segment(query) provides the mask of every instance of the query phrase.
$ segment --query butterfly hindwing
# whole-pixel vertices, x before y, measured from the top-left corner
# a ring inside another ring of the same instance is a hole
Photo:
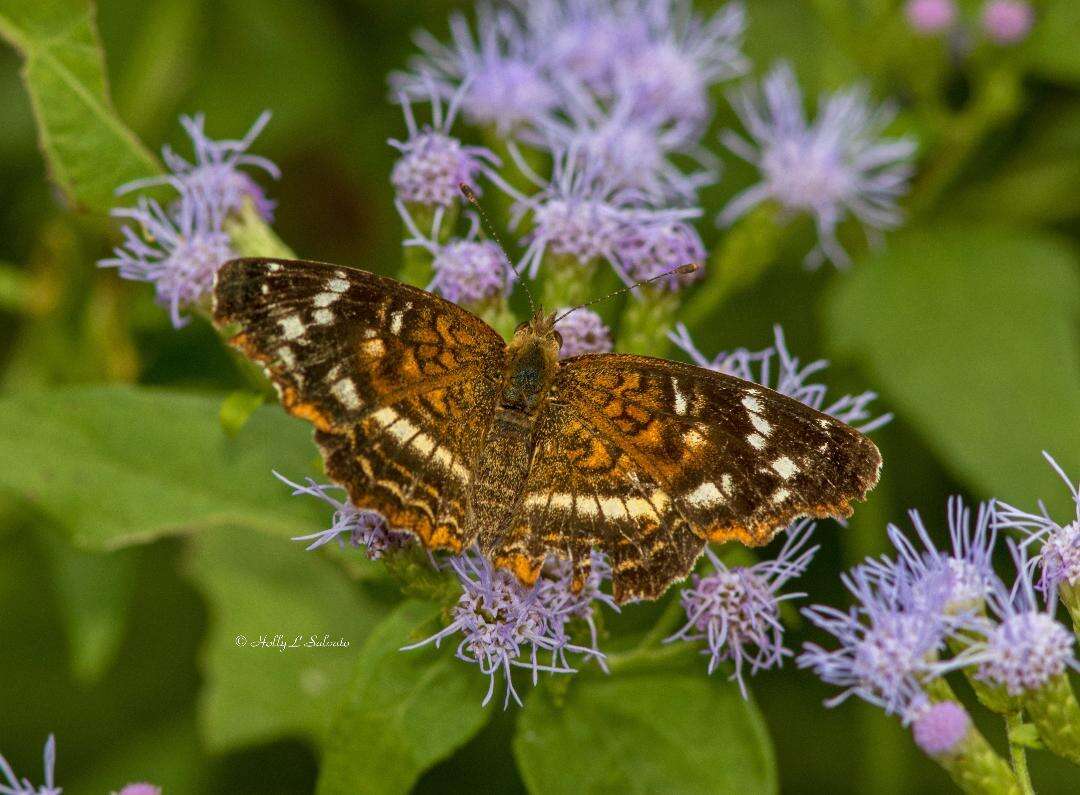
[[[686,576],[707,541],[737,540],[751,546],[767,543],[777,531],[799,516],[847,516],[853,499],[861,499],[876,482],[881,459],[873,443],[843,423],[769,389],[733,377],[684,364],[638,356],[607,354],[582,356],[563,361],[554,383],[550,406],[538,423],[533,462],[514,526],[495,556],[521,572],[550,552],[571,559],[584,568],[590,547],[597,546],[610,556],[617,599],[657,596],[674,580]]]
[[[289,412],[313,422],[329,476],[346,486],[355,505],[383,512],[391,526],[416,533],[427,546],[458,550],[472,541],[462,537],[475,462],[494,409],[505,356],[505,342],[492,328],[461,308],[427,292],[367,272],[320,263],[265,259],[245,259],[229,262],[220,269],[215,286],[215,321],[239,329],[231,342],[266,369]]]

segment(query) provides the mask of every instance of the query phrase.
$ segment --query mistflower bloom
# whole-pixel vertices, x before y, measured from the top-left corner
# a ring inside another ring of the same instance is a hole
[[[685,325],[680,322],[668,337],[699,366],[725,373],[759,384],[800,401],[814,409],[835,417],[864,433],[868,433],[888,423],[893,416],[890,412],[873,418],[868,406],[878,395],[870,390],[857,395],[847,395],[826,404],[827,385],[809,382],[810,376],[828,367],[828,360],[817,360],[801,366],[799,360],[788,351],[782,329],[779,325],[774,326],[775,344],[758,352],[743,348],[720,353],[710,360],[697,349]]]
[[[161,788],[155,785],[143,782],[127,784],[117,795],[161,795],[162,791]]]
[[[574,673],[566,658],[568,652],[598,658],[599,652],[594,649],[570,643],[564,625],[576,605],[545,598],[541,581],[530,587],[522,585],[512,573],[496,568],[480,554],[469,552],[448,561],[461,582],[463,593],[451,612],[452,623],[431,637],[402,649],[409,650],[431,643],[437,646],[446,638],[460,633],[462,637],[455,652],[459,659],[476,665],[491,680],[483,705],[492,699],[497,677],[503,675],[506,681],[505,709],[511,699],[522,705],[512,681],[512,668],[519,667],[530,669],[535,684],[541,671],[552,673]],[[541,662],[541,654],[551,662]]]
[[[481,5],[478,9],[477,37],[474,36],[465,16],[459,13],[452,15],[450,24],[452,43],[447,46],[425,31],[418,34],[415,40],[424,54],[412,61],[413,74],[397,74],[392,77],[392,85],[414,97],[425,95],[432,80],[443,97],[451,97],[467,82],[461,104],[465,117],[472,124],[495,127],[500,134],[504,135],[549,113],[560,104],[560,92],[551,84],[543,68],[541,54],[544,43],[533,40],[523,28],[518,17],[510,11]]]
[[[117,267],[122,278],[151,282],[155,285],[158,304],[168,307],[173,326],[179,328],[187,323],[180,310],[208,296],[212,288],[214,276],[221,265],[235,256],[228,237],[221,229],[220,208],[195,195],[184,193],[172,213],[167,211],[154,201],[141,196],[135,208],[115,208],[111,215],[134,222],[123,229],[124,243],[113,250],[116,256],[99,261],[100,267]]]
[[[1044,452],[1044,456],[1066,485],[1075,505],[1075,519],[1065,524],[1060,524],[1051,518],[1044,505],[1040,505],[1042,514],[1034,514],[1026,512],[1000,501],[995,503],[995,525],[997,529],[1019,530],[1028,535],[1022,546],[1029,549],[1038,544],[1039,550],[1033,561],[1038,567],[1040,572],[1038,587],[1043,593],[1044,598],[1050,600],[1061,585],[1073,587],[1080,586],[1080,483],[1075,483],[1068,478],[1064,471],[1048,453]]]
[[[341,547],[347,543],[354,548],[364,547],[367,557],[374,560],[380,558],[386,551],[399,548],[411,542],[412,536],[407,533],[390,530],[381,514],[368,510],[356,508],[347,499],[343,501],[336,499],[328,493],[333,490],[344,491],[343,487],[330,484],[320,484],[308,477],[305,485],[296,484],[275,471],[274,476],[294,490],[291,494],[312,496],[331,506],[334,511],[329,529],[310,534],[293,537],[294,541],[310,542],[305,550],[314,550],[336,539]]]
[[[905,14],[909,24],[918,33],[928,35],[939,33],[950,29],[955,23],[957,16],[957,11],[954,0],[908,0],[904,8]]]
[[[829,650],[808,642],[796,662],[800,667],[812,669],[825,682],[845,688],[825,704],[832,708],[854,694],[892,714],[899,714],[905,725],[918,717],[929,703],[923,685],[940,672],[939,653],[944,649],[948,628],[935,612],[916,608],[902,588],[881,588],[862,567],[841,576],[845,585],[859,603],[845,612],[823,604],[802,609],[803,615],[815,625],[834,636],[839,643],[838,649]]]
[[[950,548],[947,552],[938,549],[917,510],[910,511],[909,515],[922,549],[913,543],[897,525],[889,524],[888,535],[899,556],[897,563],[885,558],[867,561],[862,567],[886,587],[900,587],[905,579],[915,608],[937,613],[947,620],[963,621],[968,615],[981,611],[986,599],[1000,584],[992,565],[992,555],[996,540],[996,533],[992,526],[990,505],[979,504],[973,525],[971,509],[965,507],[961,498],[954,496],[948,501],[948,523]]]
[[[692,202],[700,188],[716,182],[719,171],[718,162],[714,155],[695,141],[689,142],[674,128],[664,125],[659,115],[640,113],[630,87],[622,81],[613,101],[602,104],[580,86],[564,80],[566,95],[565,118],[553,116],[538,120],[534,129],[525,129],[518,137],[524,142],[541,149],[573,150],[580,159],[605,175],[605,180],[617,188],[638,192],[655,204]],[[685,172],[672,161],[673,154],[694,167]]]
[[[644,46],[629,50],[629,56],[619,62],[620,78],[632,84],[639,111],[657,115],[687,141],[701,134],[709,116],[709,88],[715,83],[742,75],[748,70],[748,62],[740,50],[746,23],[745,8],[741,2],[730,2],[705,21],[693,13],[688,2],[681,0],[639,0],[640,13],[649,26],[648,41]]]
[[[443,216],[440,210],[435,211],[432,233],[426,236],[421,232],[403,203],[399,199],[395,204],[409,234],[402,245],[422,247],[431,254],[434,277],[427,289],[437,292],[448,300],[467,307],[479,307],[495,298],[506,295],[510,292],[514,275],[504,254],[495,242],[477,239],[479,224],[475,215],[471,216],[471,227],[465,238],[442,243],[438,242],[438,231],[442,225]]]
[[[793,524],[779,555],[773,560],[766,560],[747,567],[728,567],[707,546],[705,551],[714,571],[704,575],[693,575],[689,586],[683,588],[680,599],[687,616],[687,624],[667,641],[707,641],[703,653],[709,655],[708,674],[712,674],[721,661],[732,660],[735,670],[730,678],[737,681],[744,698],[748,696],[742,670],[745,664],[750,666],[750,674],[781,665],[784,657],[793,655],[783,644],[783,626],[780,620],[779,606],[783,601],[806,596],[802,593],[779,594],[779,590],[789,581],[803,575],[818,547],[804,549],[815,527],[807,519]]]
[[[654,223],[642,223],[629,227],[616,246],[616,258],[625,276],[630,283],[659,276],[675,268],[692,263],[701,264],[705,258],[704,246],[696,230],[689,224],[683,221],[669,221]],[[688,274],[669,273],[666,278],[654,281],[652,286],[673,291],[704,277],[704,269],[700,267]]]
[[[950,753],[956,749],[967,734],[971,726],[971,720],[966,710],[959,704],[953,701],[942,701],[930,705],[914,722],[912,729],[915,742],[926,754],[933,756]]]
[[[1039,607],[1026,559],[1013,547],[1018,573],[1016,584],[1010,594],[1003,588],[997,589],[988,601],[993,613],[1000,623],[989,627],[982,621],[973,628],[985,634],[983,639],[974,641],[947,665],[948,669],[977,665],[976,678],[1003,687],[1010,696],[1018,696],[1037,691],[1070,669],[1080,670],[1073,651],[1074,635],[1053,618],[1054,606],[1051,601],[1044,610]]]
[[[54,772],[55,768],[56,746],[55,737],[50,734],[44,747],[43,756],[43,772],[44,782],[40,787],[36,787],[26,778],[17,778],[12,768],[4,757],[0,754],[0,771],[4,776],[6,782],[0,782],[0,795],[61,795],[62,789],[55,786]]]
[[[548,561],[538,582],[539,598],[553,619],[551,627],[556,640],[566,649],[569,643],[568,625],[574,620],[581,620],[588,629],[590,640],[589,651],[603,670],[607,671],[605,659],[598,645],[598,629],[595,622],[596,602],[605,605],[617,612],[621,612],[613,597],[602,589],[603,584],[611,580],[611,569],[603,555],[594,551],[590,557],[590,564],[580,584],[580,588],[575,592],[573,567],[570,561],[561,559]]]
[[[816,266],[826,259],[841,268],[851,263],[836,237],[837,226],[850,215],[860,221],[871,243],[875,243],[881,230],[897,227],[902,219],[896,202],[907,190],[916,145],[912,138],[886,139],[880,136],[896,114],[890,106],[872,107],[865,88],[854,88],[821,97],[816,120],[808,124],[804,111],[802,94],[790,66],[780,63],[763,81],[763,100],[752,85],[731,96],[731,102],[754,144],[728,130],[722,136],[723,143],[734,153],[759,169],[763,180],[734,197],[718,217],[721,224],[729,225],[766,199],[776,201],[788,215],[806,214],[814,218],[819,242],[807,257],[807,265]]]
[[[241,139],[214,141],[205,133],[205,116],[199,113],[192,117],[182,116],[181,123],[192,141],[195,157],[193,162],[188,161],[166,145],[161,153],[171,173],[128,183],[118,188],[117,193],[121,194],[156,185],[172,185],[182,197],[191,196],[211,207],[215,215],[221,218],[240,209],[245,199],[250,199],[259,215],[266,221],[271,221],[275,204],[267,197],[265,192],[242,167],[254,167],[276,179],[281,176],[276,164],[265,158],[247,152],[271,118],[271,112],[265,110]]]
[[[613,351],[613,342],[610,330],[604,323],[599,314],[587,308],[577,308],[565,317],[558,320],[555,327],[562,337],[562,345],[560,351],[560,359],[588,353],[607,353]],[[564,307],[560,312],[566,312]]]
[[[517,147],[511,144],[510,152],[522,173],[540,189],[528,197],[500,179],[494,181],[515,200],[512,222],[516,225],[531,211],[533,227],[525,239],[526,248],[520,267],[534,279],[546,254],[569,257],[584,265],[604,260],[617,267],[616,248],[628,231],[643,223],[675,222],[700,215],[700,210],[692,208],[658,210],[644,207],[640,193],[619,187],[595,160],[584,160],[579,148],[557,149],[553,154],[552,178],[543,180],[528,166]]]
[[[997,44],[1006,45],[1018,43],[1027,37],[1034,23],[1034,11],[1030,3],[1020,0],[990,0],[983,7],[981,20],[983,28],[989,38]]]
[[[490,167],[499,165],[498,157],[484,147],[464,145],[450,134],[466,85],[462,86],[451,98],[444,114],[442,104],[434,85],[430,80],[428,88],[433,123],[421,127],[417,124],[409,97],[405,93],[399,94],[409,137],[404,141],[390,139],[389,143],[400,152],[401,156],[392,169],[391,178],[398,200],[408,203],[448,207],[461,199],[460,185],[464,183],[474,187],[478,193],[477,175],[488,172]]]

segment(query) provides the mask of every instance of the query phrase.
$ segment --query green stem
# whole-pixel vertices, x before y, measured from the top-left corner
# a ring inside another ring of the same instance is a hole
[[[675,293],[642,286],[640,290],[640,297],[632,297],[626,304],[619,327],[618,342],[618,349],[622,352],[664,357],[670,344],[667,333],[673,326],[679,307],[679,296]]]
[[[572,307],[585,302],[593,296],[591,287],[597,268],[597,262],[582,263],[575,257],[568,255],[557,255],[548,253],[544,258],[540,268],[540,274],[542,282],[541,304],[548,311]]]
[[[1024,699],[1024,706],[1046,747],[1054,753],[1080,765],[1080,708],[1066,673],[1051,677],[1042,687],[1027,694]]]
[[[238,214],[227,219],[224,225],[224,230],[228,235],[234,249],[239,256],[272,257],[286,259],[294,259],[296,255],[276,234],[258,213],[250,199],[246,199]]]
[[[1019,741],[1018,735],[1024,723],[1022,711],[1015,711],[1005,715],[1009,744],[1009,748],[1013,771],[1019,784],[1023,795],[1034,795],[1034,790],[1031,782],[1027,764],[1025,747]]]

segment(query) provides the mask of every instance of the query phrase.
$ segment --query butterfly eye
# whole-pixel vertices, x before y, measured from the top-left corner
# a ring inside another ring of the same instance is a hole
[[[518,324],[515,330],[515,334],[518,334],[528,329],[530,325],[528,321]]]
[[[559,348],[561,349],[563,345],[563,338],[561,334],[558,330],[553,330],[553,334],[555,338]]]

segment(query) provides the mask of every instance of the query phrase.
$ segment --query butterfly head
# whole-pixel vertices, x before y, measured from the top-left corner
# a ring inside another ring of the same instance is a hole
[[[548,351],[550,355],[556,358],[562,345],[562,335],[555,329],[556,313],[545,313],[542,307],[537,307],[530,320],[520,323],[515,331],[514,342],[521,344],[536,345]]]

